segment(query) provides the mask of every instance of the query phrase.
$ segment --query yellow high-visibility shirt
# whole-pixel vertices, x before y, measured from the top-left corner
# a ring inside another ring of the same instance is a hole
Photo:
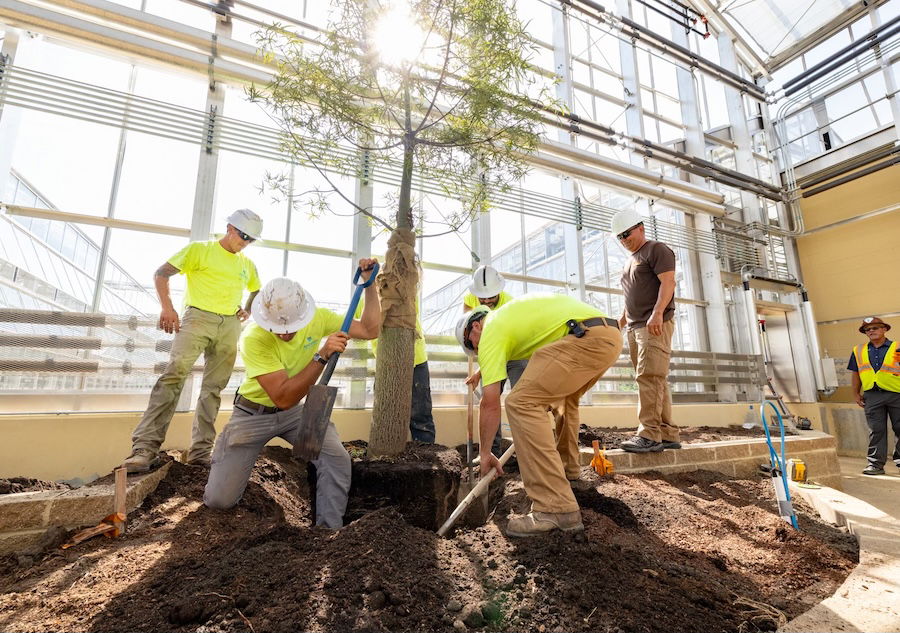
[[[418,299],[416,301],[416,337],[414,343],[414,366],[418,365],[427,361],[428,357],[427,355],[426,344],[420,318],[420,303]],[[364,298],[361,297],[359,304],[354,315],[354,319],[360,319],[364,306]],[[377,357],[378,338],[369,341],[370,347],[373,357]]]
[[[526,294],[486,314],[478,349],[478,359],[483,386],[499,382],[507,377],[506,363],[511,360],[528,359],[538,349],[567,335],[568,331],[566,324],[569,319],[581,320],[606,315],[598,309],[565,294]]]
[[[285,341],[254,323],[245,329],[240,342],[240,351],[246,370],[246,377],[238,392],[244,397],[256,403],[271,407],[275,405],[263,387],[259,384],[257,377],[284,369],[290,378],[298,374],[311,362],[314,355],[319,349],[322,339],[340,330],[344,318],[326,308],[318,308],[309,324],[295,334],[292,340]]]
[[[244,288],[251,292],[260,290],[260,282],[255,265],[250,259],[241,253],[230,253],[217,241],[191,242],[167,261],[187,277],[186,290],[183,304],[221,315],[233,315],[240,309]]]
[[[477,307],[481,305],[478,298],[473,294],[469,292],[463,297],[464,305],[473,308]],[[514,299],[508,292],[500,292],[498,302],[494,309],[501,307]]]

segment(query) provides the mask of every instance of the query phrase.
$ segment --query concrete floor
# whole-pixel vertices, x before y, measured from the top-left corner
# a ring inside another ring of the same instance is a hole
[[[850,457],[840,456],[839,460],[841,468],[843,490],[848,494],[863,500],[895,518],[900,519],[900,470],[890,460],[885,466],[885,475],[873,476],[861,475],[862,471],[867,465],[866,459],[862,457]]]

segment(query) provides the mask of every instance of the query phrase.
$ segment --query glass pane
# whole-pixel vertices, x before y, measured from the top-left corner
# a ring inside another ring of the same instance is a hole
[[[125,153],[115,209],[115,218],[190,229],[193,208],[199,156],[202,149],[196,145],[175,141],[136,132],[127,132]]]

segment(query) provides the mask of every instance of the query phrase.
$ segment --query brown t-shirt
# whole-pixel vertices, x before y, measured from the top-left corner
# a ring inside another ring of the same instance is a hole
[[[622,273],[621,283],[624,291],[626,318],[628,325],[633,328],[645,326],[651,315],[657,300],[661,283],[656,275],[675,270],[675,256],[673,250],[659,241],[649,240],[636,252],[632,253]],[[674,317],[674,295],[663,313],[664,322]]]

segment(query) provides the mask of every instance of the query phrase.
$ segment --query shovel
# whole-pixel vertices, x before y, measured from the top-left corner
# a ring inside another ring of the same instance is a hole
[[[296,459],[304,461],[314,461],[320,453],[332,410],[337,396],[337,388],[327,385],[333,373],[340,354],[335,353],[330,356],[318,383],[310,387],[301,415],[299,431],[291,453]],[[373,271],[369,279],[363,283],[359,283],[363,271],[358,267],[353,280],[355,288],[348,310],[341,328],[342,333],[348,331],[361,296],[363,289],[371,285],[378,274],[379,265],[376,261],[373,267]]]
[[[478,499],[481,496],[487,497],[486,492],[490,484],[497,476],[497,471],[492,469],[487,475],[483,476],[464,499],[458,504],[456,508],[438,530],[437,534],[444,537],[452,527],[467,510],[474,500]],[[504,466],[514,452],[515,446],[512,443],[499,459],[500,466]]]
[[[463,500],[471,490],[475,484],[474,475],[473,452],[474,401],[474,386],[470,384],[467,391],[467,440],[466,453],[467,475],[464,475],[458,492],[458,502]],[[473,362],[471,355],[468,358],[468,375],[472,376]]]

